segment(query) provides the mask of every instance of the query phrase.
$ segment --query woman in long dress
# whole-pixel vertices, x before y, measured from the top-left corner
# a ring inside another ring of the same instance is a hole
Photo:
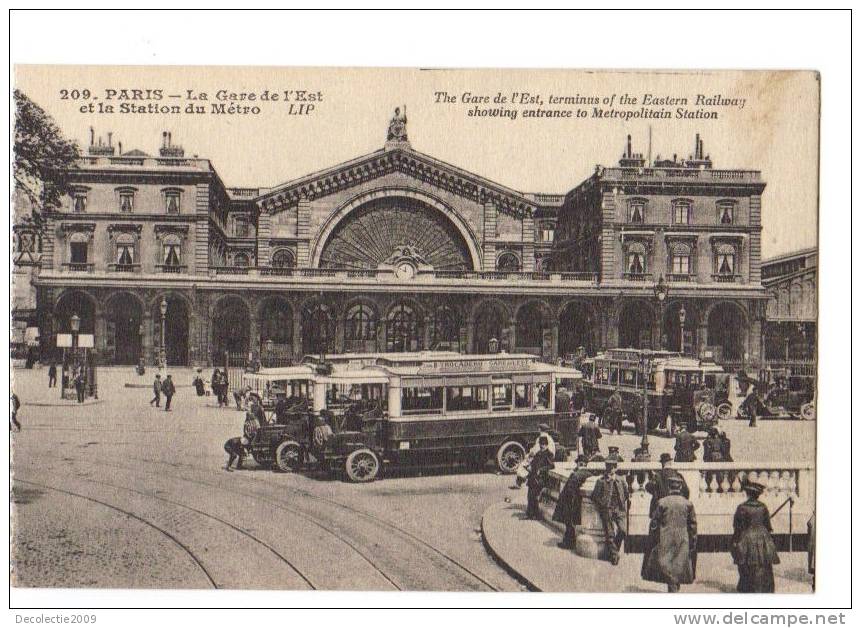
[[[733,523],[734,531],[732,547],[732,555],[739,572],[738,593],[773,593],[775,589],[773,565],[781,563],[772,538],[772,529],[769,510],[758,498],[766,488],[757,482],[745,482],[743,488],[749,499],[737,507]]]

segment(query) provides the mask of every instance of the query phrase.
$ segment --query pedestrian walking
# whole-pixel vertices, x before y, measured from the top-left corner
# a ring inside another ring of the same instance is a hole
[[[213,371],[210,382],[211,389],[213,395],[216,399],[218,406],[221,407],[220,380],[220,372],[218,368],[215,368]]]
[[[241,411],[243,408],[243,403],[247,394],[250,390],[250,388],[244,387],[233,391],[233,395],[236,407],[237,410]]]
[[[13,392],[11,396],[10,430],[21,432],[21,426],[17,418],[18,411],[20,407],[20,401],[17,395]]]
[[[198,368],[196,372],[196,375],[193,381],[193,385],[196,391],[197,396],[200,397],[205,396],[205,389],[204,382],[202,376],[202,369]]]
[[[724,445],[719,436],[717,428],[712,427],[708,429],[708,437],[702,442],[703,450],[703,462],[724,462]]]
[[[48,384],[49,388],[56,387],[57,381],[57,368],[56,363],[52,360],[49,366],[48,371]]]
[[[83,403],[85,399],[85,389],[86,383],[83,369],[79,369],[75,377],[74,382],[74,386],[76,391],[78,403]]]
[[[595,414],[590,414],[589,421],[580,428],[579,435],[581,443],[582,454],[586,457],[590,458],[599,451],[599,446],[598,441],[602,436],[600,429],[596,422],[597,418]]]
[[[700,448],[700,443],[683,425],[676,435],[675,448],[675,462],[694,462],[696,459],[695,451]]]
[[[773,540],[770,514],[766,505],[758,499],[766,487],[756,482],[745,481],[742,487],[748,499],[737,507],[733,522],[732,556],[739,573],[737,591],[741,593],[773,593],[775,589],[773,565],[781,563]]]
[[[565,530],[562,541],[557,545],[562,549],[571,549],[575,548],[576,534],[576,526],[581,523],[582,509],[582,498],[580,491],[585,481],[593,475],[586,467],[588,460],[581,455],[576,458],[576,467],[569,476],[560,492],[552,517],[553,521],[564,524]]]
[[[549,449],[549,439],[545,436],[539,436],[539,450],[532,459],[529,466],[529,474],[527,480],[527,502],[526,519],[543,520],[539,505],[541,494],[548,485],[549,471],[554,468],[553,455]]]
[[[721,444],[721,449],[724,462],[734,462],[731,454],[731,440],[727,436],[725,430],[719,430],[718,434]]]
[[[614,431],[621,435],[622,430],[623,413],[621,396],[617,391],[610,397],[605,411],[606,415],[606,424],[611,435]]]
[[[161,378],[159,374],[156,374],[153,383],[152,387],[154,396],[150,401],[151,406],[154,404],[156,408],[160,407],[160,403],[162,386]]]
[[[166,400],[165,405],[165,411],[167,412],[171,411],[171,401],[176,391],[176,388],[172,379],[172,375],[168,374],[162,384],[162,391],[165,396]]]
[[[641,576],[644,580],[665,583],[669,593],[679,592],[681,584],[693,584],[695,577],[697,533],[696,513],[693,504],[680,493],[684,482],[679,477],[670,477],[667,482],[669,495],[660,499],[655,510],[651,515],[648,538],[641,569]]]
[[[235,437],[227,440],[224,445],[224,450],[230,456],[225,467],[225,471],[232,471],[231,466],[236,460],[236,470],[242,470],[244,461],[250,441],[244,437]]]
[[[606,461],[603,474],[597,481],[592,493],[592,501],[598,511],[602,524],[609,562],[613,565],[618,565],[621,548],[627,534],[627,514],[629,498],[629,489],[626,481],[614,474],[618,464],[613,461]]]
[[[690,494],[689,488],[680,473],[671,467],[672,461],[672,456],[668,453],[662,453],[659,460],[662,468],[654,474],[650,480],[645,484],[645,490],[652,495],[649,510],[650,517],[653,514],[659,501],[670,494],[669,485],[669,479],[677,479],[681,481],[681,486],[680,493],[684,498],[689,498]]]

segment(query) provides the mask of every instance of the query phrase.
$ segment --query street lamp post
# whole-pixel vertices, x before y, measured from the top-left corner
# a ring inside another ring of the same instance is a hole
[[[160,367],[166,372],[166,340],[165,336],[166,324],[166,316],[168,305],[165,297],[163,297],[160,304],[161,322],[161,333],[160,362]]]
[[[643,410],[641,448],[647,450],[649,446],[648,433],[648,384],[650,372],[650,365],[651,351],[645,351],[642,355],[641,370],[643,382]]]
[[[685,329],[686,311],[683,304],[679,311],[680,333],[680,353],[684,353],[685,342],[684,339]]]

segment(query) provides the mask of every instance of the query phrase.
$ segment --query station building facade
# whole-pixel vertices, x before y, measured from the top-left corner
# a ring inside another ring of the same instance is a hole
[[[89,150],[68,174],[74,190],[61,206],[45,213],[39,267],[32,280],[43,356],[56,346],[55,334],[70,331],[70,317],[79,315],[82,333],[93,333],[100,363],[128,364],[156,360],[163,335],[168,365],[221,363],[223,353],[277,355],[285,361],[313,353],[454,349],[465,352],[500,350],[535,353],[550,361],[571,353],[621,346],[684,347],[690,354],[712,346],[726,361],[760,360],[767,295],[760,278],[760,200],[764,185],[757,171],[713,169],[699,142],[691,159],[648,165],[628,147],[618,166],[603,168],[567,194],[522,193],[412,149],[404,120],[395,116],[381,150],[271,188],[229,188],[208,160],[188,157],[166,132],[157,155],[128,151],[91,135]],[[667,302],[656,302],[655,286],[667,287]],[[681,305],[688,315],[683,327],[677,321]]]

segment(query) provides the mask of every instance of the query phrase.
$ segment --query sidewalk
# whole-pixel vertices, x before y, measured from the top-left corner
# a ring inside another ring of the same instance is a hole
[[[483,542],[490,553],[507,571],[531,590],[549,592],[666,592],[666,585],[641,580],[640,574],[643,554],[622,554],[619,565],[615,567],[608,562],[582,558],[572,551],[560,549],[557,544],[561,539],[560,533],[549,524],[525,519],[526,488],[518,492],[512,491],[511,503],[499,502],[489,507],[483,514],[481,530]],[[698,555],[697,578],[695,584],[682,586],[682,592],[709,593],[734,592],[739,574],[728,553],[702,553]],[[782,563],[775,566],[776,592],[781,593],[811,593],[811,578],[807,572],[807,556],[805,552],[785,553],[780,554]]]

